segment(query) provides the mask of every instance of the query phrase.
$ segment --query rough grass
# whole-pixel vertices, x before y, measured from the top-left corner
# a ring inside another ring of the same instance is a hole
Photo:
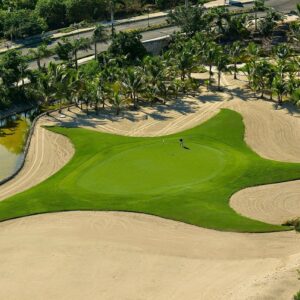
[[[112,135],[78,128],[50,128],[55,132],[66,135],[74,144],[76,152],[72,160],[59,172],[44,182],[33,188],[0,203],[0,220],[41,213],[74,210],[92,210],[141,212],[188,223],[203,227],[227,231],[248,232],[265,232],[286,230],[290,227],[267,224],[241,216],[232,210],[229,205],[230,195],[246,187],[296,179],[300,179],[300,164],[284,163],[262,159],[244,143],[244,126],[240,115],[230,110],[222,110],[218,115],[201,125],[187,131],[165,137],[139,138]],[[179,138],[183,138],[188,149],[181,148],[178,142]]]

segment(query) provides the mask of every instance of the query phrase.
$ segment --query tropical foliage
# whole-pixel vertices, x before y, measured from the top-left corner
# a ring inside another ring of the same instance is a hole
[[[0,106],[7,107],[12,103],[20,100],[34,102],[38,105],[57,103],[61,105],[71,103],[87,109],[93,108],[98,112],[100,108],[112,107],[118,115],[123,108],[131,106],[136,110],[142,102],[152,104],[156,102],[164,103],[175,98],[181,93],[199,92],[200,82],[193,78],[193,72],[209,72],[208,84],[210,88],[222,89],[221,77],[223,72],[231,73],[236,80],[241,72],[247,75],[249,88],[253,90],[259,97],[273,99],[280,105],[286,100],[291,100],[295,105],[300,105],[299,59],[297,55],[300,34],[299,23],[291,23],[288,43],[268,47],[253,42],[252,35],[258,35],[262,20],[257,20],[257,29],[246,26],[249,16],[232,16],[225,7],[206,11],[201,3],[196,6],[179,7],[170,13],[169,20],[181,28],[181,32],[174,34],[168,48],[159,56],[150,56],[141,42],[141,35],[136,32],[124,32],[114,35],[107,52],[98,53],[97,43],[107,41],[109,34],[101,25],[97,26],[91,39],[82,38],[66,39],[56,45],[55,52],[62,62],[58,64],[52,63],[47,66],[42,61],[50,53],[46,41],[30,52],[30,58],[37,61],[37,70],[28,70],[28,58],[13,50],[7,52],[0,61]],[[78,52],[90,49],[94,45],[95,60],[83,66],[78,65]],[[272,23],[273,29],[279,17],[272,11],[268,11],[266,20]],[[191,16],[187,21],[187,16]]]

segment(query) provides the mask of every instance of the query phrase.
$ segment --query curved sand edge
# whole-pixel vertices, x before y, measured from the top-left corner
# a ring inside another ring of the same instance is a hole
[[[175,300],[190,299],[283,299],[288,299],[300,288],[296,270],[300,265],[300,245],[296,232],[287,232],[264,234],[244,234],[220,232],[201,228],[182,223],[145,215],[113,212],[70,212],[39,215],[0,223],[0,251],[1,255],[0,298],[5,299],[126,299],[171,299]]]
[[[48,178],[61,169],[72,157],[74,153],[74,148],[69,139],[61,135],[56,134],[45,129],[41,126],[56,124],[49,117],[45,116],[39,119],[36,123],[29,148],[24,165],[20,172],[11,180],[0,186],[0,200],[3,200],[9,197],[26,190],[34,186]]]
[[[226,107],[230,108],[240,113],[243,117],[245,125],[245,141],[251,148],[261,156],[267,159],[289,162],[300,163],[300,114],[291,107],[287,107],[283,109],[276,109],[274,103],[262,100],[251,100],[251,94],[245,93],[245,83],[241,80],[234,80],[229,76],[223,76],[223,80],[229,91],[233,96],[232,101],[226,103]],[[248,188],[240,191],[233,195],[230,200],[230,206],[239,213],[250,218],[273,224],[281,224],[289,220],[300,217],[300,181],[295,181]]]
[[[288,115],[286,110],[274,110],[271,103],[267,103],[259,100],[260,101],[236,103],[232,102],[229,106],[242,114],[246,127],[246,132],[245,139],[248,145],[260,155],[268,159],[290,162],[300,162],[300,119],[295,116],[293,117]],[[230,200],[230,204],[233,209],[239,213],[248,217],[272,224],[281,224],[289,220],[300,217],[300,181],[295,181],[248,188],[240,191],[232,196]]]

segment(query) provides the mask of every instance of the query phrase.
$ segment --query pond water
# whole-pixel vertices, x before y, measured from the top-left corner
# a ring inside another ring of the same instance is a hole
[[[31,122],[38,110],[31,110],[26,112],[6,118],[7,119],[0,120],[0,180],[1,180],[11,175],[20,165],[24,156],[24,148],[29,131]]]

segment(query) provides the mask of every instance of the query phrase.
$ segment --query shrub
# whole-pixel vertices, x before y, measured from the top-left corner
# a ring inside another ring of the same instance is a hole
[[[293,300],[300,300],[300,290],[298,293],[294,295]]]
[[[299,232],[300,232],[300,218],[294,218],[296,219],[289,220],[282,224],[284,226],[293,226],[296,231]]]
[[[49,28],[54,29],[59,28],[65,24],[66,12],[66,7],[62,0],[38,0],[36,7],[36,11],[40,17],[44,18]]]
[[[116,35],[113,39],[112,43],[107,51],[114,56],[126,56],[127,60],[132,62],[138,59],[142,59],[147,53],[147,52],[144,46],[141,41],[142,36],[138,33],[133,31],[131,32],[121,32]]]
[[[7,12],[4,19],[3,26],[4,35],[7,37],[20,38],[41,33],[47,29],[47,25],[44,19],[39,16],[35,11],[25,9],[21,9],[23,10],[19,10],[11,12]]]

